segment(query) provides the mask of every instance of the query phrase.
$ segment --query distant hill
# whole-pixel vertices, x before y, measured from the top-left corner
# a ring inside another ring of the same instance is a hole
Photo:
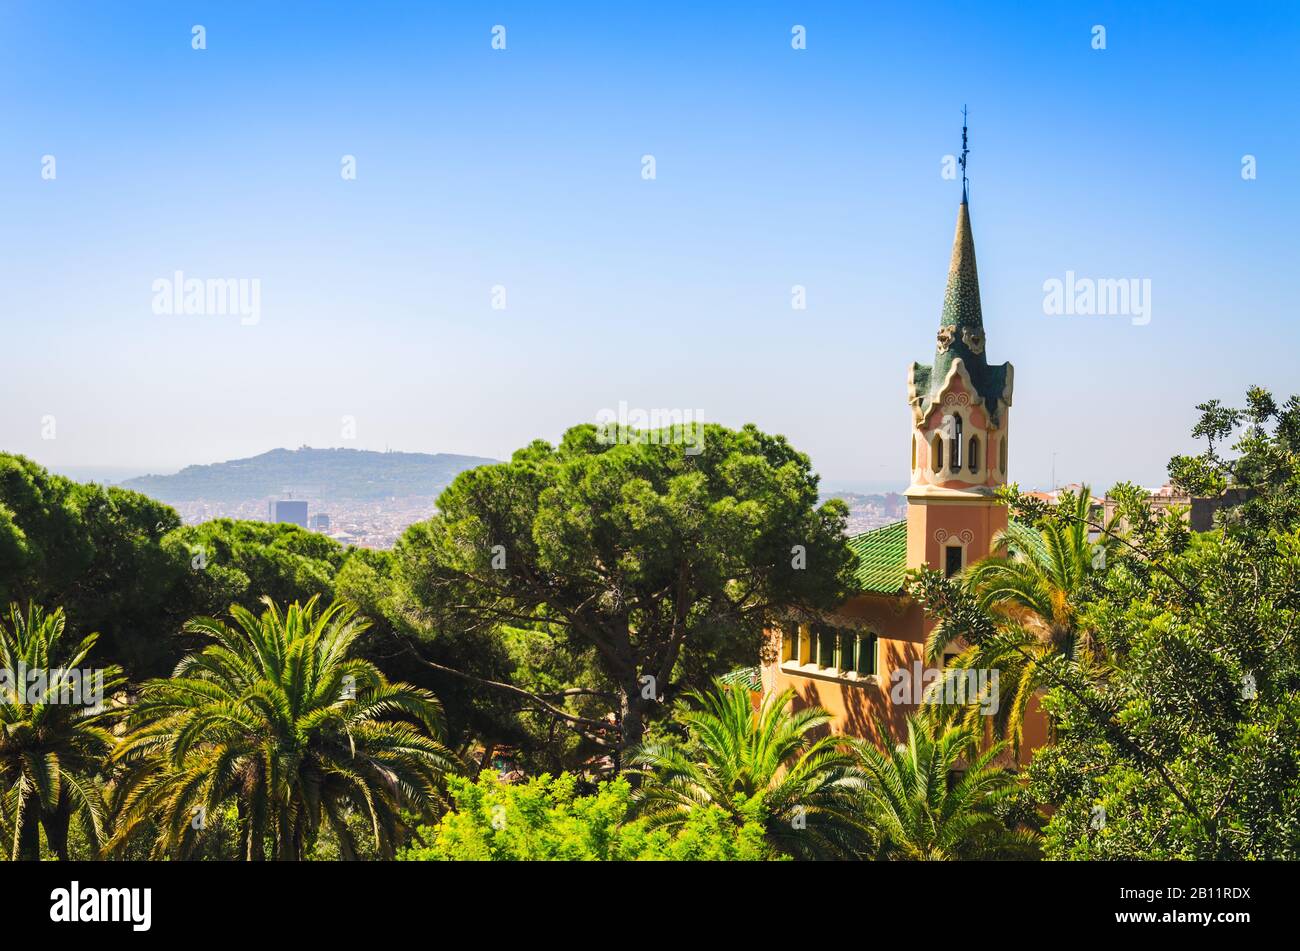
[[[207,465],[190,466],[173,475],[148,475],[124,480],[120,486],[143,493],[167,504],[202,500],[236,502],[287,494],[338,499],[381,499],[396,496],[437,495],[463,470],[498,462],[492,459],[462,455],[367,451],[350,449],[316,449],[305,447],[295,450],[277,449],[249,458]]]

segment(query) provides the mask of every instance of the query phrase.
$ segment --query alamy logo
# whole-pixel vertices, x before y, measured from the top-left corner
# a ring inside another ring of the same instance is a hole
[[[981,714],[994,715],[999,708],[999,669],[953,668],[926,668],[918,659],[911,668],[901,667],[891,671],[891,700],[899,705],[928,704],[961,705],[978,704]]]
[[[1053,278],[1046,280],[1042,287],[1044,292],[1043,309],[1045,314],[1051,316],[1076,316],[1130,317],[1134,326],[1143,326],[1151,322],[1151,282],[1150,278],[1108,279],[1078,278],[1072,270],[1066,272],[1064,280]]]
[[[130,922],[135,932],[149,931],[151,924],[151,888],[82,888],[77,880],[73,880],[68,888],[57,888],[51,891],[50,920],[57,923],[98,922]]]
[[[239,316],[244,326],[256,325],[260,320],[260,278],[214,278],[210,279],[186,278],[182,271],[176,271],[172,278],[159,278],[154,280],[151,287],[154,295],[152,305],[153,313],[158,315],[213,316]]]
[[[603,445],[629,444],[684,445],[686,455],[697,455],[704,450],[704,431],[703,412],[699,410],[629,408],[625,401],[620,401],[617,410],[602,408],[596,415],[596,440]]]
[[[0,692],[21,704],[74,705],[100,710],[104,696],[104,671],[100,669],[54,668],[29,668],[21,660],[16,669],[0,668]]]

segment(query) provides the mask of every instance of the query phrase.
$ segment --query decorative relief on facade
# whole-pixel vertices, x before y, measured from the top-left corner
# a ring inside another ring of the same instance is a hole
[[[979,354],[983,352],[985,344],[985,339],[983,333],[969,328],[962,329],[962,340],[971,351],[975,354]]]
[[[963,544],[969,544],[973,542],[974,536],[973,532],[969,529],[963,530],[959,533],[950,533],[945,529],[941,528],[936,530],[934,537],[937,543],[941,545],[951,538],[957,539]]]
[[[940,352],[944,352],[948,351],[954,341],[955,333],[955,327],[948,326],[944,326],[939,329],[937,336],[937,345]]]

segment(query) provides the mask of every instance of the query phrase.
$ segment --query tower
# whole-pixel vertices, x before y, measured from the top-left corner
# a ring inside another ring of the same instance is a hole
[[[907,715],[917,709],[926,680],[927,638],[936,622],[907,589],[907,570],[925,565],[951,575],[989,554],[993,537],[1009,523],[1007,509],[996,497],[997,488],[1007,482],[1009,445],[1007,440],[1013,373],[1011,364],[990,365],[987,355],[966,181],[966,132],[963,128],[963,187],[933,362],[911,366],[907,383],[912,414],[911,471],[906,520],[873,528],[847,540],[855,558],[855,591],[834,610],[809,623],[794,620],[772,634],[781,647],[763,667],[763,689],[769,696],[791,688],[796,709],[817,705],[831,713],[833,732],[869,738],[886,750],[907,737]],[[1032,697],[1026,712],[1025,750],[1046,742],[1046,719]],[[912,684],[911,695],[895,693],[901,684]]]
[[[987,355],[965,175],[965,131],[963,127],[963,188],[933,364],[912,363],[908,383],[913,420],[910,487],[907,491],[907,567],[925,565],[949,575],[989,554],[992,536],[1007,525],[1007,509],[993,497],[997,487],[1006,483],[1008,463],[1008,426],[1013,384],[1012,364],[990,365]]]

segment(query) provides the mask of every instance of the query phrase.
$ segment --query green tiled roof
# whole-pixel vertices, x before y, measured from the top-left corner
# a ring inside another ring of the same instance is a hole
[[[854,572],[862,593],[897,594],[903,587],[906,571],[907,529],[906,519],[848,538],[848,545],[858,559]],[[1029,543],[1042,550],[1041,536],[1033,530],[1032,525],[1012,518],[1012,523],[1030,530]]]
[[[903,520],[852,537],[847,541],[857,560],[855,576],[863,592],[896,594],[903,586],[906,568],[907,522]]]

